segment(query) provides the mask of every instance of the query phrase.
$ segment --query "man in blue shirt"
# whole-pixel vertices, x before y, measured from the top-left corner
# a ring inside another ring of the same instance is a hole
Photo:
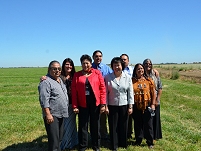
[[[104,77],[108,74],[113,72],[113,70],[107,65],[102,63],[102,57],[103,55],[101,51],[99,50],[97,50],[93,52],[93,57],[92,55],[94,62],[92,63],[92,67],[96,69],[100,70],[100,73],[101,71],[103,77]],[[102,113],[104,114],[101,114],[100,121],[100,129],[101,139],[108,139],[108,134],[106,122],[106,114]]]
[[[104,78],[107,74],[108,74],[113,72],[111,68],[107,65],[102,63],[102,56],[103,56],[101,51],[100,50],[96,50],[95,52],[94,50],[93,57],[94,62],[92,63],[92,67],[96,69],[100,70]]]

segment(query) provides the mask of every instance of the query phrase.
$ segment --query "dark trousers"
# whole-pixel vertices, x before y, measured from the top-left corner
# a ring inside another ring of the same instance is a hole
[[[127,137],[130,138],[132,137],[133,130],[133,126],[132,121],[133,120],[132,115],[129,115],[128,120],[128,126]]]
[[[103,113],[102,115],[101,113],[100,120],[100,132],[101,138],[106,139],[108,134],[107,129],[107,121],[106,123],[107,119],[107,115]]]
[[[52,117],[54,118],[54,122],[50,123],[52,124],[47,124],[46,121],[46,119],[44,119],[44,122],[48,138],[48,151],[61,151],[60,145],[63,137],[63,130],[64,122],[63,118]]]
[[[128,112],[127,114],[128,109],[127,105],[123,106],[113,106],[109,105],[108,107],[109,109],[109,113],[108,117],[109,127],[110,134],[111,148],[113,150],[118,149],[116,148],[121,147],[126,148],[127,146],[127,132],[128,116]]]
[[[86,108],[80,107],[79,108],[78,120],[79,120],[78,126],[78,130],[79,146],[79,150],[82,151],[86,150],[88,145],[88,124],[90,118],[90,131],[92,144],[92,148],[95,150],[99,148],[100,146],[100,132],[99,134],[100,126],[100,120],[99,122],[100,116],[100,107],[95,105],[94,103],[87,103],[87,107]]]
[[[153,118],[153,127],[154,135],[154,139],[157,140],[162,138],[162,130],[161,126],[160,111],[160,105],[158,105],[155,109],[155,116]]]
[[[143,138],[147,139],[146,140],[146,144],[147,142],[148,146],[153,145],[153,119],[150,112],[149,112],[147,108],[144,112],[144,113],[140,110],[137,109],[136,105],[134,105],[133,111],[133,115],[132,113],[134,120],[134,127],[136,142],[137,144],[141,144]]]

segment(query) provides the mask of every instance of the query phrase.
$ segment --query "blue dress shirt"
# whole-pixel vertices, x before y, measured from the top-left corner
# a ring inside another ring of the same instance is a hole
[[[92,67],[95,69],[101,70],[99,71],[101,72],[103,77],[104,77],[109,74],[113,72],[113,71],[108,65],[101,63],[97,65],[94,63],[92,63]]]

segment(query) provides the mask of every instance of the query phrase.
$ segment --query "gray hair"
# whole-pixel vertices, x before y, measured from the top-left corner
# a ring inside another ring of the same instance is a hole
[[[147,61],[148,61],[152,64],[152,61],[148,58],[143,61],[143,65],[145,65]],[[153,66],[151,64],[151,67]]]
[[[54,60],[50,62],[48,68],[51,68],[52,65],[56,63],[60,65],[60,63],[58,61]]]
[[[56,63],[60,65],[60,63],[58,61],[54,60],[50,62],[48,68],[48,74],[50,70],[52,65]]]

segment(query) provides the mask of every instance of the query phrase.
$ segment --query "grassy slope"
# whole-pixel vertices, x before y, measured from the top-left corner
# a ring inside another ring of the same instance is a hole
[[[38,100],[38,93],[37,88],[40,76],[46,74],[47,68],[14,68],[12,69],[0,69],[0,145],[0,150],[9,151],[26,151],[41,151],[45,150],[47,143],[46,134],[41,115],[41,111]],[[201,105],[201,85],[178,81],[162,79],[163,83],[163,92],[161,102],[161,115],[163,134],[163,139],[156,142],[155,149],[153,150],[164,150],[168,151],[177,150],[196,151],[201,149],[201,111],[200,113]],[[148,150],[146,146],[134,147],[130,145],[127,150]],[[102,148],[103,151],[108,149]],[[145,141],[143,141],[143,145],[145,145]]]

